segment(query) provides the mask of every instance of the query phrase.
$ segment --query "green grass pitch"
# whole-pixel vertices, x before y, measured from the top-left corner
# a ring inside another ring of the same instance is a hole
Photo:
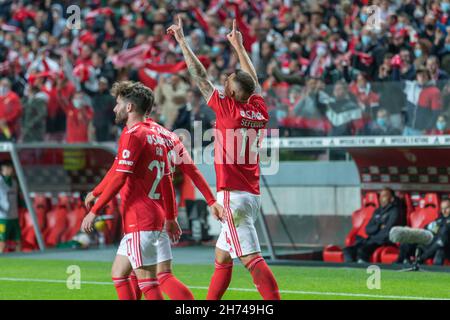
[[[367,289],[367,280],[370,275],[363,269],[340,268],[271,266],[280,287],[282,299],[302,300],[307,299],[450,299],[450,273],[421,272],[409,273],[385,270],[381,270],[381,289]],[[98,262],[49,260],[0,258],[0,299],[24,299],[91,300],[116,299],[116,294],[110,278],[110,271],[111,263]],[[180,264],[174,266],[174,272],[178,278],[190,287],[196,299],[205,299],[208,285],[213,269],[213,265],[186,265]],[[242,265],[235,265],[230,290],[225,294],[224,299],[244,300],[260,299],[248,273]],[[66,282],[69,276],[67,270],[70,265],[76,265],[80,267],[81,285],[80,289],[68,289]]]

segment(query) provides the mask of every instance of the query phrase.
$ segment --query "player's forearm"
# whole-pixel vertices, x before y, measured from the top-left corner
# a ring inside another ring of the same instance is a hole
[[[197,167],[193,163],[191,164],[187,163],[189,164],[181,164],[179,167],[183,173],[184,173],[189,176],[189,177],[202,194],[207,202],[208,206],[210,206],[216,202],[216,200],[213,194],[210,189],[208,184],[203,176]]]
[[[252,62],[245,49],[243,45],[238,46],[240,47],[235,47],[236,53],[238,57],[240,65],[242,70],[250,74],[256,83],[256,85],[258,85],[258,81],[257,74]]]
[[[171,178],[170,175],[165,175],[162,182],[162,189],[164,206],[167,220],[174,220],[177,216],[176,203],[175,192],[173,187],[173,183]]]
[[[111,179],[104,191],[99,198],[93,207],[90,211],[91,212],[97,215],[100,210],[108,203],[109,203],[120,190],[125,183],[127,178],[127,173],[116,172]]]
[[[209,81],[207,72],[205,68],[189,46],[185,40],[181,40],[179,44],[183,54],[189,72],[195,83],[196,83],[205,99],[209,98],[213,91],[213,87],[210,81]]]
[[[115,160],[112,166],[103,179],[94,189],[92,192],[93,196],[97,197],[101,195],[110,181],[113,175],[116,170],[117,164],[117,160]]]

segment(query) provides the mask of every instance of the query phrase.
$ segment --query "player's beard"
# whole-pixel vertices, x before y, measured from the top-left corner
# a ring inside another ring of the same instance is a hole
[[[126,111],[127,110],[121,110],[116,113],[115,119],[115,123],[120,126],[125,126],[128,119],[128,115]]]

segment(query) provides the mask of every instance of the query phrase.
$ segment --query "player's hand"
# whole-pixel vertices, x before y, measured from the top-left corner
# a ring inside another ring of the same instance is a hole
[[[231,32],[227,34],[227,38],[232,46],[236,49],[241,48],[239,47],[243,46],[243,40],[241,32],[239,32],[236,28],[236,21],[237,20],[233,19],[233,28]]]
[[[178,23],[176,24],[171,25],[167,30],[167,33],[174,36],[178,43],[179,42],[183,40],[184,40],[184,35],[181,17],[179,16],[177,16]]]
[[[90,233],[93,232],[94,228],[94,222],[96,218],[96,216],[94,213],[90,212],[85,216],[81,225],[81,230],[86,233]]]
[[[174,220],[166,220],[165,227],[166,227],[166,231],[170,239],[173,243],[177,243],[179,240],[182,234],[182,231],[176,219]]]
[[[221,221],[219,222],[224,222],[224,210],[223,206],[216,202],[210,206],[211,212],[213,216],[215,219]]]
[[[94,196],[92,192],[89,192],[86,197],[84,202],[87,209],[90,210],[94,203],[97,198]]]

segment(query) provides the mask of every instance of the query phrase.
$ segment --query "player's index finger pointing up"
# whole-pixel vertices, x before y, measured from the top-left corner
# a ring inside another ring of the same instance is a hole
[[[233,27],[232,31],[235,32],[236,32],[236,21],[237,20],[233,19]]]
[[[180,15],[178,15],[178,26],[181,27],[182,27],[182,20]]]

